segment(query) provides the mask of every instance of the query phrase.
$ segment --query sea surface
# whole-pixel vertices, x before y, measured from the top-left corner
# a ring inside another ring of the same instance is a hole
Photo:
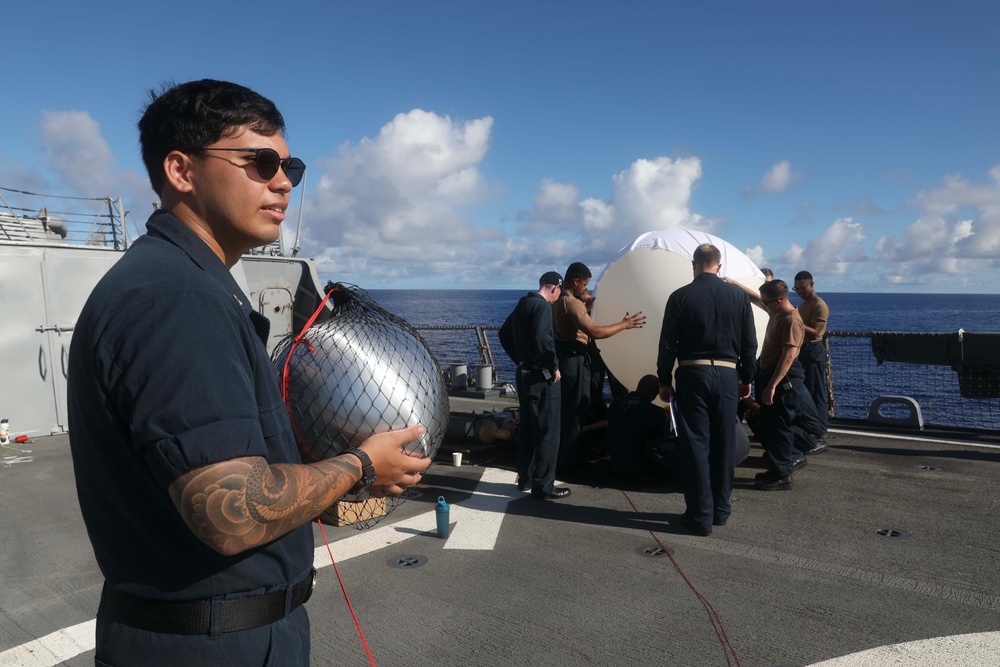
[[[954,332],[960,329],[971,332],[1000,332],[1000,295],[834,293],[819,293],[830,307],[831,313],[828,330],[838,332]],[[371,290],[370,294],[381,306],[417,326],[499,326],[527,290]],[[794,295],[791,300],[798,306],[799,301]]]
[[[829,293],[820,294],[832,310],[829,323],[833,392],[836,416],[851,419],[866,419],[871,404],[877,397],[902,395],[914,398],[921,407],[925,424],[986,430],[1000,430],[1000,401],[994,398],[972,399],[960,396],[959,376],[952,367],[902,363],[877,364],[868,338],[853,334],[871,332],[916,332],[920,333],[975,332],[1000,332],[1000,295]],[[445,372],[454,364],[467,364],[470,380],[475,377],[482,359],[477,334],[471,327],[499,327],[526,290],[372,290],[369,294],[384,308],[416,326]],[[490,343],[498,384],[511,382],[515,367],[499,347],[495,331],[479,331]],[[464,331],[428,329],[424,327],[469,327]],[[794,295],[791,300],[797,305],[799,301]]]

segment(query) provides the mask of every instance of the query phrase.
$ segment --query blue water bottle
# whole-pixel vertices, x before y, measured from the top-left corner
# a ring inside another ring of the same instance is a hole
[[[449,522],[450,508],[443,496],[439,496],[436,508],[437,530],[438,536],[442,538],[447,538],[449,533]]]

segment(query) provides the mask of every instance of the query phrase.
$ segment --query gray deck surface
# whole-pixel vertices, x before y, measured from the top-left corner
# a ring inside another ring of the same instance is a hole
[[[806,665],[887,644],[1000,629],[1000,448],[885,438],[837,432],[828,452],[811,456],[789,492],[760,492],[749,487],[762,450],[754,446],[748,466],[738,468],[731,521],[708,538],[692,537],[677,526],[684,499],[670,484],[628,492],[602,486],[572,483],[573,495],[564,501],[537,502],[506,484],[478,484],[494,468],[513,470],[512,446],[466,448],[466,464],[456,469],[441,455],[421,484],[423,495],[406,501],[376,529],[431,511],[439,494],[452,505],[453,537],[463,528],[459,508],[509,501],[493,550],[445,549],[447,542],[424,530],[388,528],[409,538],[339,562],[341,574],[378,666],[475,665],[727,665],[727,656],[704,607],[669,557],[640,555],[639,550],[657,545],[651,531],[672,551],[678,567],[717,613],[741,666]],[[77,506],[67,436],[54,436],[3,449],[4,465],[0,467],[0,572],[0,664],[45,664],[45,648],[29,654],[10,649],[95,618],[101,581]],[[332,567],[322,567],[318,587],[308,607],[313,623],[313,665],[368,665]],[[994,643],[975,659],[956,655],[954,664],[1000,664]],[[364,534],[350,527],[326,530],[334,543]],[[421,568],[390,567],[404,554],[427,558]],[[906,531],[908,538],[885,538],[869,534],[874,527]],[[93,650],[86,650],[60,664],[92,665]]]

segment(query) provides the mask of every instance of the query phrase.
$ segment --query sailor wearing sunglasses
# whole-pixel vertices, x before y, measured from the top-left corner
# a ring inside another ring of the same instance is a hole
[[[306,165],[290,154],[283,135],[284,121],[272,102],[245,87],[204,79],[154,93],[139,123],[143,158],[161,206],[147,222],[147,234],[136,241],[96,287],[77,321],[70,352],[68,379],[70,440],[82,513],[105,583],[96,620],[96,665],[309,665],[309,624],[304,605],[314,586],[312,519],[349,491],[379,495],[398,494],[418,481],[431,460],[408,455],[400,447],[424,433],[422,425],[377,435],[338,457],[303,465],[265,344],[269,323],[251,305],[229,271],[246,251],[276,241],[293,187],[301,181]]]

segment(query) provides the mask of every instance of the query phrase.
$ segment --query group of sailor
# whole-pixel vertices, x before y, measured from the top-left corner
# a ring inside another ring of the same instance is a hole
[[[807,463],[806,455],[824,451],[828,418],[827,351],[823,340],[830,309],[815,291],[812,275],[804,270],[795,275],[794,290],[803,301],[797,308],[789,300],[789,286],[766,269],[760,292],[720,277],[721,253],[714,245],[704,244],[695,251],[693,261],[694,281],[672,293],[665,307],[655,374],[644,375],[633,392],[623,389],[608,372],[614,398],[609,408],[603,401],[603,364],[593,342],[642,325],[646,318],[639,312],[611,325],[596,325],[589,314],[594,297],[587,288],[592,273],[579,261],[569,265],[564,278],[552,270],[540,278],[538,291],[523,296],[500,330],[501,345],[518,364],[517,385],[522,420],[518,436],[518,486],[540,500],[568,497],[571,489],[554,485],[557,473],[564,480],[584,458],[587,431],[604,430],[600,442],[618,482],[639,483],[668,471],[684,488],[686,510],[679,523],[691,532],[705,536],[728,521],[735,468],[749,454],[749,439],[743,420],[765,450],[766,471],[755,476],[754,487],[763,490],[791,489],[793,473]],[[759,351],[752,308],[768,311],[768,326]],[[653,402],[657,395],[670,407],[665,411]],[[590,406],[598,404],[604,413],[595,419]]]
[[[570,495],[569,487],[555,487],[556,473],[573,469],[581,453],[582,431],[591,401],[592,367],[589,341],[604,339],[630,329],[641,328],[647,318],[641,313],[627,314],[617,323],[597,326],[588,313],[588,285],[593,275],[585,264],[575,261],[567,268],[565,278],[552,270],[539,278],[539,289],[522,297],[501,328],[500,341],[506,352],[518,365],[516,383],[521,411],[521,423],[518,435],[518,487],[537,499],[559,499]]]

